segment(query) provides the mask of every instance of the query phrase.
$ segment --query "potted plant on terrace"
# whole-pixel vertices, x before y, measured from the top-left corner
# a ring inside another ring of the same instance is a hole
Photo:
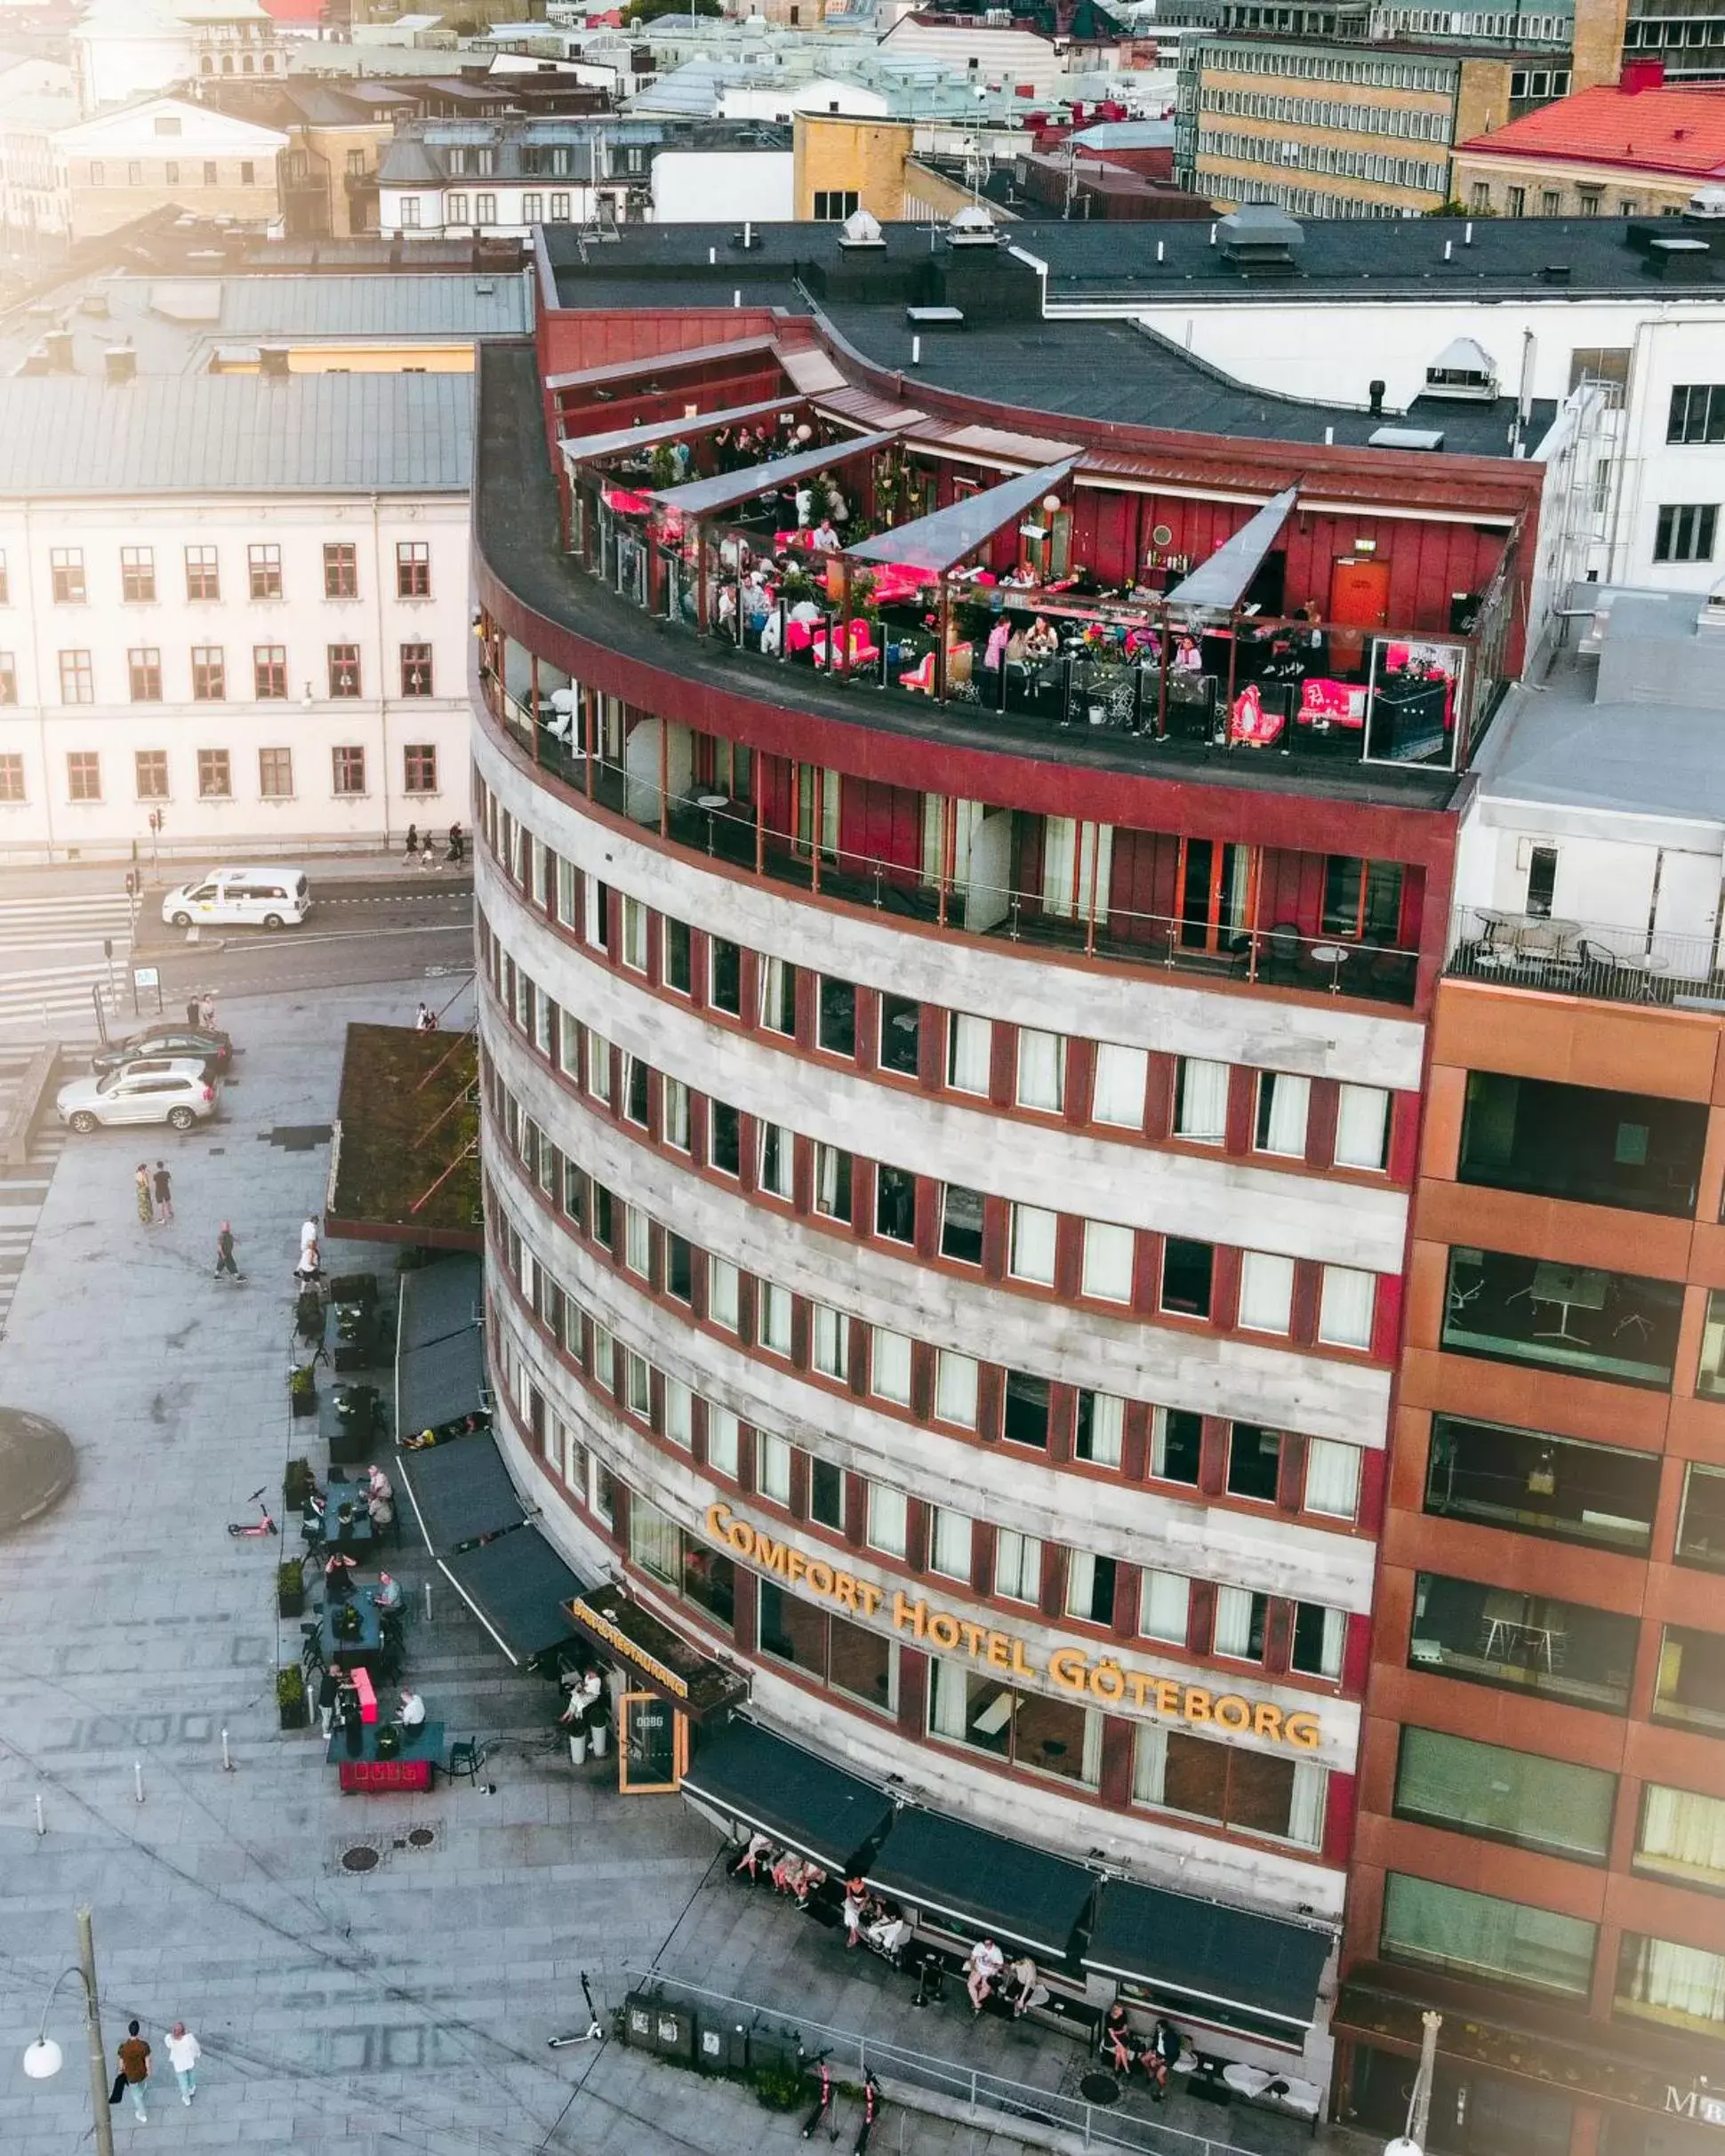
[[[289,1373],[288,1386],[291,1412],[294,1417],[308,1416],[316,1411],[317,1397],[313,1366],[294,1366]]]
[[[277,1615],[284,1618],[298,1617],[303,1614],[305,1604],[305,1588],[301,1562],[298,1559],[283,1560],[277,1567]]]
[[[288,1461],[284,1475],[283,1494],[285,1509],[290,1512],[302,1510],[316,1482],[308,1456],[301,1456]]]
[[[298,1664],[279,1666],[277,1679],[277,1696],[281,1730],[285,1732],[304,1729],[309,1724],[309,1704],[303,1671]]]

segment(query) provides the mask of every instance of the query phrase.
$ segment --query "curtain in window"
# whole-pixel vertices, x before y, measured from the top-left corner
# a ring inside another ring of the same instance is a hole
[[[908,1540],[908,1504],[903,1493],[879,1484],[870,1486],[868,1503],[868,1540],[871,1546],[889,1555],[904,1556]]]
[[[1096,1048],[1092,1113],[1094,1121],[1133,1128],[1141,1128],[1143,1120],[1147,1065],[1146,1051],[1103,1042]]]
[[[765,1190],[788,1199],[793,1195],[794,1142],[791,1132],[775,1125],[766,1124],[761,1127],[761,1183]]]
[[[1119,1466],[1122,1457],[1125,1403],[1121,1398],[1103,1393],[1089,1393],[1089,1419],[1087,1433],[1081,1455],[1095,1464]]]
[[[1067,1615],[1087,1620],[1095,1619],[1095,1600],[1096,1587],[1096,1559],[1092,1552],[1069,1550],[1066,1601]]]
[[[784,1288],[761,1281],[758,1287],[760,1343],[777,1353],[790,1355],[791,1344],[791,1301],[789,1292]]]
[[[935,1512],[932,1535],[931,1561],[934,1569],[947,1576],[967,1581],[972,1574],[972,1521],[968,1516],[943,1507]]]
[[[1055,1277],[1055,1244],[1058,1216],[1055,1213],[1029,1206],[1013,1206],[1010,1272],[1016,1278],[1052,1286]]]
[[[1253,1611],[1255,1598],[1250,1591],[1225,1586],[1217,1590],[1213,1650],[1218,1655],[1241,1658],[1250,1658]]]
[[[1261,1115],[1259,1140],[1261,1149],[1275,1154],[1298,1158],[1305,1153],[1311,1081],[1304,1078],[1279,1073],[1263,1073],[1260,1078],[1260,1087],[1268,1089],[1267,1113]]]
[[[1023,1028],[1018,1033],[1018,1052],[1016,1100],[1020,1106],[1057,1111],[1063,1107],[1066,1043],[1062,1036]]]
[[[911,1343],[905,1336],[878,1326],[873,1331],[872,1350],[871,1390],[876,1395],[902,1405],[908,1405],[911,1398]]]
[[[1376,1276],[1370,1272],[1328,1264],[1323,1270],[1318,1336],[1322,1342],[1363,1349],[1370,1347],[1375,1308]]]
[[[1240,1327],[1286,1334],[1290,1326],[1294,1267],[1293,1260],[1263,1253],[1245,1252],[1241,1258],[1239,1320]]]
[[[1339,1678],[1342,1669],[1347,1626],[1347,1613],[1340,1608],[1326,1607],[1323,1610],[1319,1674],[1332,1679]]]
[[[1339,1088],[1338,1115],[1334,1158],[1338,1166],[1376,1171],[1384,1167],[1387,1145],[1390,1097],[1384,1089],[1344,1084]]]
[[[791,1447],[783,1439],[764,1432],[757,1432],[757,1483],[761,1495],[782,1504],[790,1503]]]
[[[680,1532],[674,1522],[638,1495],[630,1509],[630,1557],[636,1564],[662,1582],[674,1584],[679,1580],[681,1556]]]
[[[1183,1057],[1179,1064],[1176,1135],[1220,1143],[1225,1134],[1230,1067],[1224,1063]]]
[[[662,1082],[662,1106],[664,1142],[679,1150],[688,1150],[690,1142],[689,1131],[688,1091],[681,1080],[667,1078]]]
[[[1103,1716],[1098,1710],[1087,1709],[1084,1715],[1080,1778],[1085,1785],[1093,1788],[1100,1785]]]
[[[693,1397],[689,1388],[679,1381],[668,1376],[663,1380],[664,1419],[664,1434],[666,1439],[686,1451],[692,1447],[692,1416]]]
[[[962,1742],[967,1733],[967,1695],[965,1668],[959,1663],[933,1657],[930,1663],[931,1682],[928,1727],[931,1734]]]
[[[1360,1448],[1339,1441],[1313,1439],[1307,1441],[1304,1503],[1305,1510],[1351,1520],[1357,1515],[1361,1464]]]
[[[737,1477],[739,1466],[739,1429],[736,1416],[731,1411],[709,1403],[706,1414],[707,1432],[706,1446],[707,1465],[715,1471],[733,1479]]]
[[[1545,1990],[1585,1998],[1589,1989],[1597,1937],[1597,1927],[1585,1920],[1392,1871],[1386,1877],[1382,1933],[1383,1952],[1392,1958],[1519,1980]]]
[[[841,1380],[847,1375],[848,1316],[826,1306],[816,1304],[814,1309],[814,1359],[817,1371]]]
[[[1044,912],[1055,917],[1092,918],[1100,892],[1104,908],[1111,883],[1112,826],[1051,816],[1044,819],[1042,900]]]
[[[1650,1783],[1646,1788],[1638,1855],[1725,1878],[1725,1799]]]
[[[938,885],[942,877],[947,797],[929,795],[923,797],[921,829],[921,884],[931,888]],[[954,830],[951,872],[953,888],[961,892],[968,888],[972,845],[985,814],[983,804],[960,799],[951,803]]]
[[[780,958],[768,956],[762,958],[760,973],[760,1024],[768,1029],[785,1034],[795,1032],[794,988],[795,966]]]
[[[1040,1540],[1002,1528],[997,1535],[994,1584],[996,1593],[1003,1598],[1034,1602],[1039,1598],[1041,1548]]]
[[[708,1315],[713,1322],[734,1332],[739,1323],[738,1276],[735,1267],[728,1261],[714,1257],[709,1260],[708,1294]]]
[[[1659,1939],[1629,1935],[1625,1941],[1619,1996],[1626,2002],[1662,2018],[1678,2017],[1689,2022],[1725,2023],[1725,1956]]]
[[[816,1147],[816,1210],[829,1215],[836,1215],[839,1210],[842,1191],[845,1211],[848,1212],[850,1186],[848,1154],[840,1149],[822,1144]]]
[[[939,1420],[962,1427],[975,1427],[977,1409],[977,1365],[973,1359],[943,1351],[937,1358],[935,1413]]]
[[[1083,1294],[1126,1303],[1131,1300],[1135,1244],[1134,1230],[1122,1226],[1093,1221],[1085,1222],[1081,1287]]]
[[[1167,1752],[1167,1728],[1159,1724],[1142,1724],[1136,1731],[1132,1794],[1134,1802],[1159,1807],[1163,1801]]]
[[[952,1089],[984,1095],[990,1091],[992,1025],[989,1020],[952,1013],[950,1021],[948,1083]]]
[[[1328,1777],[1326,1769],[1314,1762],[1296,1762],[1294,1770],[1288,1839],[1299,1846],[1315,1848],[1321,1845]]]
[[[1187,1641],[1191,1582],[1185,1575],[1163,1570],[1146,1569],[1141,1578],[1141,1627],[1145,1636],[1183,1646]]]

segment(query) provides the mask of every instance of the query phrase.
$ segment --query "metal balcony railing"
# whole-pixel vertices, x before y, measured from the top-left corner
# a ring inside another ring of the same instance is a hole
[[[1725,1000],[1725,972],[1718,936],[1686,935],[1463,905],[1453,914],[1446,972],[1456,976],[1607,1000],[1671,1003]]]

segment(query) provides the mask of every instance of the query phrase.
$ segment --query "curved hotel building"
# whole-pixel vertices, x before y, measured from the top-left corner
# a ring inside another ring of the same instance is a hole
[[[572,234],[541,235],[537,341],[485,349],[479,386],[474,786],[490,1338],[502,1443],[553,1538],[603,1598],[619,1654],[687,1684],[690,1794],[726,1811],[702,1773],[739,1708],[766,1743],[892,1795],[895,1837],[922,1816],[1103,1884],[1069,1939],[1021,1928],[1070,1989],[1172,2008],[1215,2048],[1323,2080],[1355,1796],[1426,1040],[1449,916],[1457,774],[1521,652],[1544,473],[1464,408],[1443,457],[1367,444],[1377,420],[1243,397],[1260,427],[1118,326],[1044,325],[1034,256],[960,225],[947,237],[773,228],[737,268],[727,234],[651,229],[582,258]],[[966,1936],[960,1881],[928,1918]],[[914,365],[955,315],[939,368]]]

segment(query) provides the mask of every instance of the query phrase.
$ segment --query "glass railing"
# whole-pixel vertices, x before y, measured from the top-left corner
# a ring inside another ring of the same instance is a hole
[[[1456,976],[1599,999],[1672,1003],[1685,998],[1716,1000],[1725,997],[1725,965],[1717,937],[1666,933],[1462,905],[1453,915],[1446,971]]]

